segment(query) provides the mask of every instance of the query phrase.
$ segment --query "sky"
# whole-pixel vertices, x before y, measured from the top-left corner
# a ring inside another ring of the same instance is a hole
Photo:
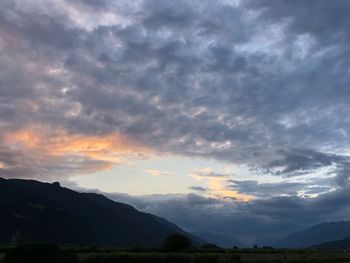
[[[129,203],[144,211],[163,216],[190,231],[205,231],[229,234],[249,243],[279,238],[289,233],[323,221],[350,219],[350,147],[349,143],[350,115],[350,15],[350,2],[341,0],[218,0],[173,0],[1,0],[0,8],[0,176],[6,178],[24,178],[50,182],[60,181],[62,185],[83,191],[101,192],[115,200]]]

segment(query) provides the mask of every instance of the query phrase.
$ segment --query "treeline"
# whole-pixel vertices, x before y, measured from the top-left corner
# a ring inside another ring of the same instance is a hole
[[[187,253],[187,251],[170,251],[169,249],[165,249],[160,252],[127,252],[93,253],[85,251],[86,253],[81,254],[74,252],[74,249],[61,248],[52,245],[36,244],[19,245],[18,247],[7,250],[4,258],[3,263],[82,263],[217,263],[240,262],[240,256],[232,254],[233,255],[206,253]]]
[[[245,261],[246,255],[281,254],[283,259],[287,258],[282,255],[304,254],[302,253],[311,254],[315,252],[318,254],[323,251],[315,250],[301,250],[275,249],[271,247],[261,247],[255,246],[249,249],[240,249],[236,247],[229,249],[220,248],[214,244],[203,244],[200,246],[192,244],[191,239],[184,235],[178,234],[174,234],[167,237],[161,247],[152,248],[134,245],[128,246],[121,248],[112,248],[96,246],[63,246],[59,247],[54,245],[44,244],[21,244],[13,248],[0,247],[0,252],[6,252],[2,263],[99,263],[161,263],[165,262],[172,263],[214,263],[219,262],[224,263]],[[329,253],[328,250],[323,253]]]
[[[125,263],[130,262],[156,262],[203,262],[203,256],[195,256],[183,254],[181,255],[176,253],[194,249],[194,247],[190,238],[181,234],[172,234],[165,239],[163,244],[161,247],[152,249],[147,247],[146,253],[141,253],[144,248],[139,246],[135,246],[124,249],[124,254],[117,251],[106,251],[102,254],[98,247],[91,247],[85,248],[84,254],[98,252],[97,255],[90,256],[85,259],[80,261],[88,263],[99,262],[121,262]],[[73,247],[65,248],[47,244],[21,244],[13,248],[7,249],[3,261],[3,263],[57,263],[78,263],[79,259],[77,255],[82,252]],[[210,257],[211,261],[209,262],[215,262],[214,257]],[[165,253],[158,253],[160,252],[167,252]],[[131,251],[128,253],[128,249]]]

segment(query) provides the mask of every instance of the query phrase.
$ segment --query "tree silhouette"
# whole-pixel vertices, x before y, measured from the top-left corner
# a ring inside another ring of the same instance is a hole
[[[187,249],[191,247],[192,243],[190,238],[185,235],[181,234],[172,234],[165,239],[163,246],[166,250],[178,252],[176,251],[182,251]]]

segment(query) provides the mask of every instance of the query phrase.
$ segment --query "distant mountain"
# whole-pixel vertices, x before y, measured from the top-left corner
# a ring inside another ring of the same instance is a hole
[[[340,240],[345,238],[350,237],[350,221],[341,221],[339,222],[328,222],[319,224],[300,232],[295,233],[273,244],[275,247],[294,248],[300,248],[311,247],[315,245],[332,241],[336,240]]]
[[[242,248],[248,247],[248,245],[229,235],[214,233],[207,232],[203,231],[192,232],[195,236],[199,237],[206,242],[210,243],[215,244],[220,247],[227,248],[237,247]]]
[[[80,193],[61,187],[58,182],[52,184],[29,180],[20,180],[16,179],[8,180],[0,178],[0,243],[9,243],[13,234],[19,231],[20,238],[26,241],[73,244],[115,245],[138,244],[149,246],[160,245],[169,234],[180,233],[188,235],[197,242],[201,242],[177,226],[162,218],[146,213],[139,212],[131,206],[113,201],[100,194],[88,193]]]
[[[323,249],[338,250],[350,249],[350,237],[340,240],[334,241],[332,241],[320,244],[313,246],[313,248]]]

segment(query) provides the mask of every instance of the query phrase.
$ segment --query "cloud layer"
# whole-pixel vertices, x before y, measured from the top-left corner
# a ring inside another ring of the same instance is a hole
[[[350,3],[341,0],[325,1],[238,1],[164,1],[160,0],[128,1],[88,1],[70,0],[40,1],[2,0],[0,6],[0,175],[6,177],[66,178],[72,175],[89,173],[109,168],[125,159],[155,153],[207,158],[247,167],[254,173],[261,175],[261,179],[238,180],[214,171],[198,176],[216,178],[228,191],[258,198],[251,203],[227,209],[245,215],[246,211],[265,218],[288,217],[285,207],[292,207],[300,222],[318,221],[325,218],[326,204],[332,204],[334,215],[346,208],[350,166],[349,147],[350,113],[348,105],[350,100],[349,47]],[[198,203],[219,201],[193,195],[181,202]],[[264,175],[275,176],[279,182],[264,181]],[[192,186],[195,191],[205,193],[207,188]],[[150,174],[159,175],[154,169]],[[314,213],[311,221],[309,213]]]
[[[348,219],[350,195],[349,187],[335,192],[322,194],[316,198],[303,198],[295,196],[282,196],[265,199],[258,199],[248,202],[238,202],[234,200],[210,198],[195,194],[183,195],[160,195],[135,197],[119,194],[107,194],[108,197],[117,201],[124,202],[134,205],[139,209],[160,215],[178,224],[189,231],[204,231],[219,234],[231,235],[249,244],[257,243],[261,245],[273,244],[277,240],[297,231],[300,231],[313,225],[321,222]]]

